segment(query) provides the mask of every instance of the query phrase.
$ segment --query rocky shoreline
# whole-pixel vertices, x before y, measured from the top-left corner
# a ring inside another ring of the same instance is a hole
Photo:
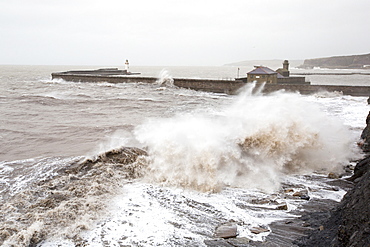
[[[359,161],[355,167],[353,176],[348,179],[351,182],[353,182],[354,186],[344,197],[340,203],[328,214],[328,217],[322,217],[326,220],[319,220],[321,225],[319,229],[316,229],[309,232],[308,236],[301,238],[297,243],[298,246],[352,246],[370,246],[370,147],[370,111],[366,121],[367,125],[363,131],[361,137],[361,141],[360,145],[365,153],[365,158]]]
[[[263,242],[253,241],[247,238],[238,237],[236,231],[232,232],[226,228],[225,232],[219,233],[219,229],[215,229],[215,240],[205,240],[206,246],[211,247],[225,246],[226,247],[272,247],[293,246],[327,246],[307,243],[307,245],[304,242],[307,235],[312,233],[314,234],[324,229],[324,221],[330,217],[331,213],[341,203],[329,199],[311,198],[304,199],[304,197],[300,198],[307,201],[300,203],[300,207],[290,212],[293,217],[283,220],[274,222],[269,224],[270,232],[266,237]],[[313,176],[314,179],[330,186],[335,190],[340,188],[349,191],[353,188],[353,183],[343,178],[328,179],[320,176]],[[283,191],[290,186],[288,185],[282,184],[282,189]],[[287,210],[283,208],[277,209],[278,210]],[[222,234],[226,236],[222,240]],[[255,232],[255,234],[259,234],[262,232]]]

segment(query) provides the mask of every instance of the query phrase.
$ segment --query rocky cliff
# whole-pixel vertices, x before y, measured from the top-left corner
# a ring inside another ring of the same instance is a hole
[[[355,184],[354,188],[347,193],[339,205],[330,213],[330,217],[325,221],[320,229],[314,230],[306,237],[300,240],[299,246],[316,246],[321,247],[334,246],[338,246],[342,247],[349,246],[355,247],[370,246],[370,155],[369,151],[370,141],[370,111],[366,121],[367,125],[361,136],[362,139],[361,146],[367,156],[358,162],[355,168],[353,176],[349,180]]]
[[[311,68],[316,67],[334,69],[361,69],[365,68],[370,69],[370,53],[362,55],[340,56],[328,57],[324,58],[308,59],[304,60],[304,61],[303,65],[300,65],[299,68]]]

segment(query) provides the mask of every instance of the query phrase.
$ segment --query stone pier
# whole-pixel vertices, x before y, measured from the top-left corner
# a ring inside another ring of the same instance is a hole
[[[270,83],[269,84],[265,84],[263,92],[268,93],[281,90],[292,92],[298,92],[302,94],[310,94],[321,91],[336,92],[340,92],[346,95],[369,97],[370,95],[370,86],[346,86],[324,85],[296,84]],[[244,81],[234,80],[208,79],[173,78],[174,86],[196,90],[219,93],[232,94],[237,94],[240,88],[246,85]],[[120,83],[154,83],[159,79],[154,77],[137,76],[133,75],[94,75],[74,74],[70,74],[63,72],[59,73],[52,73],[52,79],[62,79],[66,81],[81,82],[97,82]]]

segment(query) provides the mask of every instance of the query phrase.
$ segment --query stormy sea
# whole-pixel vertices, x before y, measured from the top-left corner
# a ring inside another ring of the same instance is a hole
[[[227,66],[213,67],[132,67],[132,71],[159,78],[156,84],[135,83],[116,84],[106,83],[78,83],[51,79],[50,73],[67,70],[98,68],[66,66],[21,66],[1,65],[0,70],[0,246],[216,246],[222,237],[222,228],[237,232],[229,246],[256,246],[276,233],[272,226],[278,221],[288,225],[309,207],[324,202],[329,205],[338,203],[346,192],[346,187],[340,181],[351,175],[354,163],[363,156],[357,145],[369,108],[366,97],[343,96],[340,92],[320,92],[313,95],[303,95],[281,91],[269,94],[262,94],[259,85],[247,84],[236,96],[196,91],[176,87],[171,84],[172,77],[209,78],[235,78],[238,73],[245,73],[251,69]],[[357,74],[356,75],[313,75],[306,78],[314,84],[368,85],[370,76]],[[280,229],[280,235],[291,235],[290,230]]]

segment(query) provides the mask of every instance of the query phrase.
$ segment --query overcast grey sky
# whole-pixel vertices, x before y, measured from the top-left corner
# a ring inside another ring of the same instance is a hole
[[[230,0],[226,1],[212,0],[33,0],[0,0],[0,64],[75,65],[121,65],[129,58],[131,65],[218,65],[246,60],[263,59],[301,59],[330,56],[370,53],[370,0]]]

